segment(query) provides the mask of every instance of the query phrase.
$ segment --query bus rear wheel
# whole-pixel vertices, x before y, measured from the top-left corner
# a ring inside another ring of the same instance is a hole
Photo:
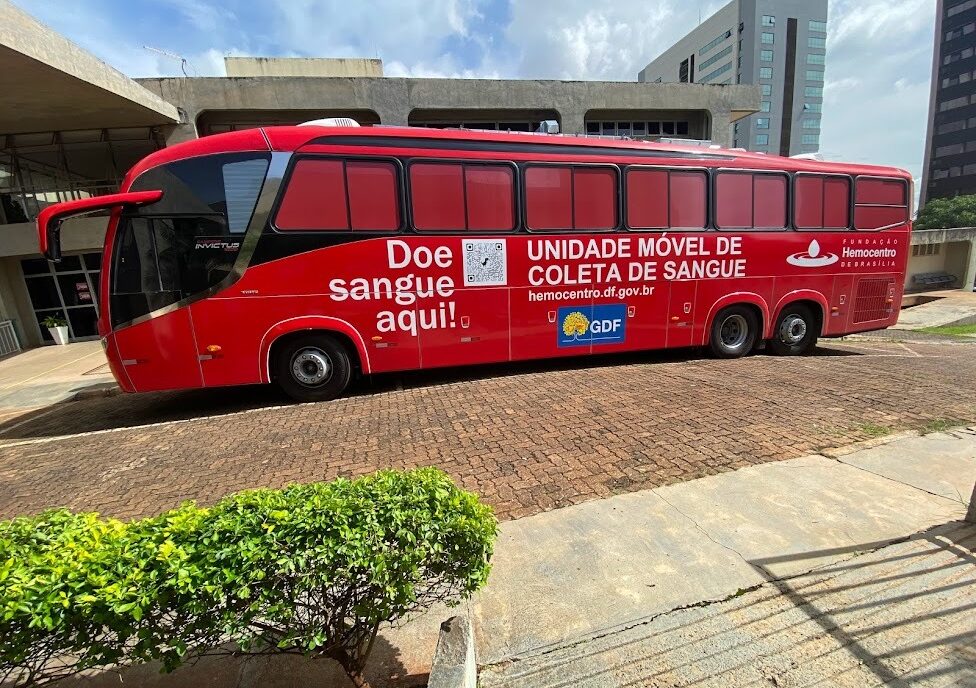
[[[720,311],[713,321],[710,336],[710,347],[715,356],[722,358],[737,358],[743,356],[751,351],[756,341],[758,333],[758,320],[753,310],[745,306],[731,306]]]
[[[352,378],[352,364],[348,353],[343,345],[333,337],[325,334],[310,334],[292,340],[284,344],[277,353],[275,364],[277,382],[284,392],[294,399],[301,402],[310,402],[334,399],[344,392]]]
[[[801,355],[808,352],[813,348],[817,341],[819,324],[811,309],[803,304],[786,307],[778,319],[773,333],[773,337],[769,343],[770,348],[776,355]]]

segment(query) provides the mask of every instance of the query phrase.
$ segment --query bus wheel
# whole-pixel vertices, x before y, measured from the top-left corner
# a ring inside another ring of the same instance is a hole
[[[753,310],[744,306],[731,306],[719,312],[712,323],[710,339],[710,348],[717,357],[724,358],[739,358],[753,349],[758,333],[758,322]]]
[[[328,335],[318,334],[297,338],[285,344],[278,353],[275,364],[277,382],[290,397],[300,402],[322,401],[335,398],[342,394],[350,382],[352,374],[352,365],[346,349],[334,338]]]
[[[810,308],[801,304],[786,307],[777,321],[772,338],[769,343],[771,350],[778,355],[799,355],[809,352],[814,346],[818,337],[818,322]]]

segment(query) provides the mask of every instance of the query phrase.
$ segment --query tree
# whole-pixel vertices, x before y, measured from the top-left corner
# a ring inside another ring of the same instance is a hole
[[[961,195],[957,197],[933,199],[926,204],[919,213],[914,225],[915,229],[942,229],[960,227],[976,227],[976,195]]]

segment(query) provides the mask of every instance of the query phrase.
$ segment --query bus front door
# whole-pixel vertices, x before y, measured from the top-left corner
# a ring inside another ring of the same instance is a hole
[[[136,392],[142,392],[201,387],[203,382],[193,331],[190,311],[187,307],[175,310],[117,330],[113,335],[124,373]]]

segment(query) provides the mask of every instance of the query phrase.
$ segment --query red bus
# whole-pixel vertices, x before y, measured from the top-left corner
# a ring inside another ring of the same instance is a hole
[[[124,391],[137,392],[276,382],[299,400],[329,399],[342,393],[353,376],[436,367],[706,345],[719,357],[739,357],[762,345],[779,354],[805,354],[819,338],[890,327],[899,314],[910,239],[911,176],[899,169],[780,157],[712,147],[551,135],[409,128],[311,126],[243,130],[179,144],[150,154],[129,172],[118,194],[51,205],[37,218],[41,253],[58,261],[61,221],[74,214],[111,209],[104,247],[99,326],[112,371]]]

